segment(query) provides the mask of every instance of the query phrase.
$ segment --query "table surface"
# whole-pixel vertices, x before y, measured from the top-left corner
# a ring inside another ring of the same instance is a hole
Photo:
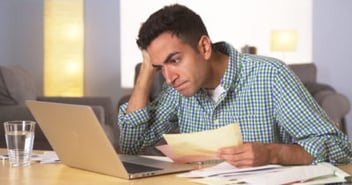
[[[20,184],[29,185],[49,185],[53,184],[78,185],[82,184],[87,185],[154,185],[158,184],[179,185],[193,185],[197,183],[190,182],[189,179],[177,177],[176,174],[162,175],[153,177],[149,177],[131,180],[128,180],[106,175],[87,171],[69,167],[65,165],[60,163],[56,164],[43,164],[36,162],[32,162],[31,166],[19,167],[10,167],[8,160],[0,159],[0,185],[16,185]],[[8,152],[6,150],[0,148],[0,154],[5,154]],[[35,151],[35,153],[40,153],[40,151]]]
[[[42,185],[59,184],[72,185],[70,184],[79,185],[81,184],[88,185],[137,185],[141,184],[145,185],[166,184],[171,185],[178,184],[186,185],[197,184],[190,181],[189,179],[177,177],[176,174],[164,175],[144,178],[132,180],[127,180],[119,178],[96,173],[78,169],[72,168],[62,164],[47,164],[33,163],[29,166],[23,167],[10,167],[8,161],[0,159],[0,184],[13,185],[17,184],[32,185]],[[345,171],[350,174],[352,174],[352,164],[348,164],[350,165],[337,166],[341,169]],[[6,150],[0,148],[0,154],[5,154]]]

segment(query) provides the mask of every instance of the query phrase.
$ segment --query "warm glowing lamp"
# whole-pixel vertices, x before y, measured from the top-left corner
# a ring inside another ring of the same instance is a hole
[[[44,96],[83,96],[84,82],[83,84],[84,77],[83,73],[84,51],[83,7],[83,0],[45,0],[44,3],[44,49]]]
[[[294,30],[275,30],[271,32],[271,50],[274,51],[282,51],[280,52],[294,51],[296,50],[297,42],[297,32]]]

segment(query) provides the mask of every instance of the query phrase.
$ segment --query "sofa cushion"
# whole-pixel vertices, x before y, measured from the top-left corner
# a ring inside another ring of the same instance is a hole
[[[0,71],[1,75],[0,84],[1,89],[0,92],[0,104],[9,105],[15,105],[13,104],[23,105],[25,104],[25,100],[31,99],[31,100],[35,99],[36,95],[35,89],[33,81],[31,74],[21,67],[19,66],[0,66]]]
[[[316,82],[317,75],[317,71],[316,67],[314,63],[307,63],[303,64],[293,64],[289,65],[289,67],[299,78],[303,83],[309,83]]]
[[[303,84],[305,85],[305,86],[310,93],[313,97],[318,93],[322,91],[329,91],[336,92],[334,88],[327,84],[320,83],[314,82],[307,82]]]
[[[2,72],[1,72],[3,67],[1,65],[0,68],[0,105],[15,105],[16,103],[12,97],[10,95],[7,89],[4,78],[3,77]]]

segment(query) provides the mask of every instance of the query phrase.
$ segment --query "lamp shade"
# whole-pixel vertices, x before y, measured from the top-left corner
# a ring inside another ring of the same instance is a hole
[[[275,30],[271,32],[271,51],[279,51],[283,52],[290,51],[294,51],[296,50],[297,42],[297,32],[294,30]]]
[[[44,96],[71,96],[78,97],[83,96],[84,92],[84,45],[84,22],[83,18],[84,4],[84,0],[45,0],[44,3],[44,42]]]

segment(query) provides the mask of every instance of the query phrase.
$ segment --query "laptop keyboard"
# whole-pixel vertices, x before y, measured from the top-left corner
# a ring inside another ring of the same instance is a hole
[[[123,162],[123,164],[128,172],[131,173],[136,173],[152,171],[162,170],[162,168],[158,168],[149,166],[142,165],[140,164],[136,164],[127,162]]]

